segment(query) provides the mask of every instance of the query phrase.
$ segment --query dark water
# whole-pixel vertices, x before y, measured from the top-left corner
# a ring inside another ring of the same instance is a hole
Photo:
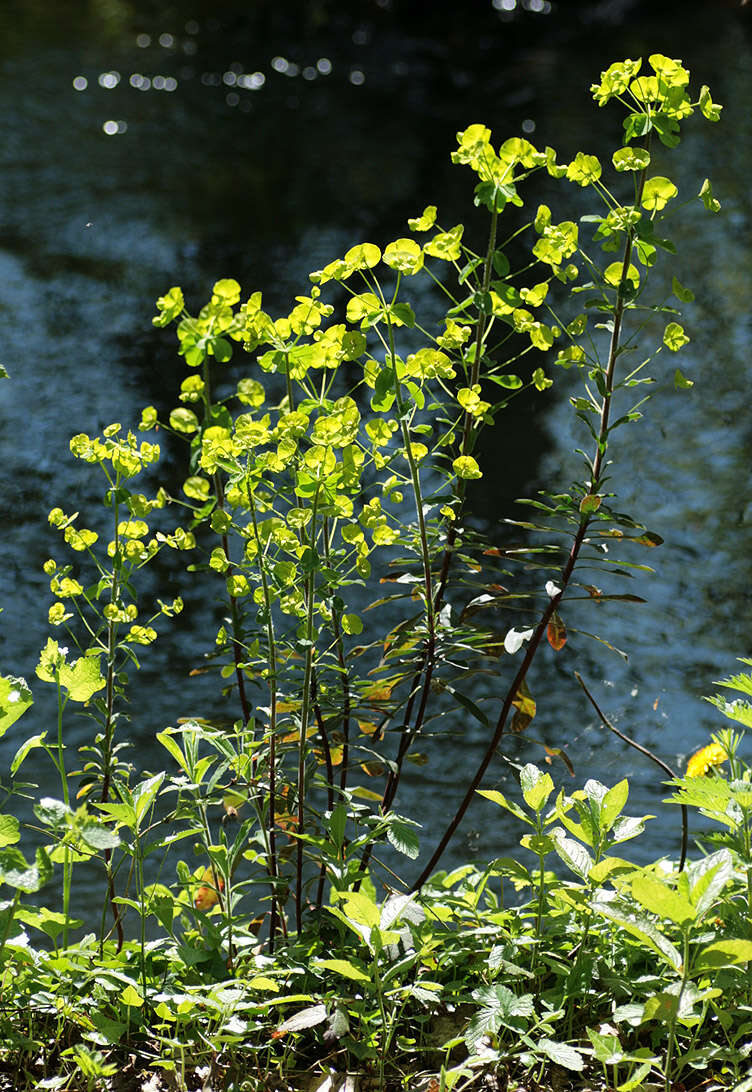
[[[51,696],[33,675],[47,633],[48,586],[40,566],[60,545],[45,521],[52,505],[89,514],[99,483],[67,453],[72,433],[97,431],[112,420],[135,425],[146,403],[168,412],[182,372],[170,333],[152,330],[153,300],[172,284],[182,284],[192,305],[202,303],[216,278],[235,276],[246,293],[261,288],[269,311],[281,311],[307,284],[307,273],[365,238],[379,243],[404,233],[404,220],[436,202],[447,222],[474,221],[465,177],[448,163],[456,131],[482,119],[500,139],[534,123],[533,142],[556,145],[564,160],[580,149],[601,152],[616,139],[606,111],[595,110],[586,89],[611,60],[659,51],[681,58],[725,107],[722,126],[693,123],[667,170],[678,177],[682,198],[708,173],[725,208],[712,221],[694,201],[673,233],[680,253],[675,272],[697,293],[683,320],[693,339],[679,362],[695,387],[675,393],[671,381],[676,360],[659,360],[650,372],[662,377],[642,423],[619,434],[613,480],[621,505],[663,536],[666,546],[634,559],[654,566],[656,575],[633,581],[646,606],[601,607],[566,619],[604,635],[630,655],[628,664],[584,637],[574,636],[559,656],[543,655],[530,680],[540,704],[533,736],[568,750],[579,780],[632,778],[631,811],[660,814],[642,852],[672,851],[665,827],[674,823],[651,765],[600,728],[572,676],[579,669],[618,726],[677,765],[704,741],[719,717],[699,700],[751,650],[752,529],[749,284],[752,64],[749,9],[720,4],[485,2],[468,6],[309,3],[292,15],[280,5],[224,3],[220,19],[199,2],[169,5],[106,0],[66,4],[1,0],[0,25],[0,358],[13,378],[0,386],[3,558],[0,570],[0,657],[3,672],[24,675],[32,684],[37,705],[0,743],[4,764],[27,733],[53,728]],[[154,732],[182,716],[224,712],[215,685],[185,678],[211,643],[213,607],[194,598],[177,566],[161,576],[189,607],[144,659],[132,700],[130,734],[145,765],[161,763],[161,753],[143,751]],[[543,484],[563,485],[580,472],[569,452],[586,438],[573,429],[564,374],[551,393],[526,405],[505,431],[478,500],[493,530],[513,498]],[[406,774],[403,808],[423,819],[428,847],[483,752],[482,730],[468,726],[447,756]],[[451,849],[451,861],[509,852],[517,838],[496,812],[476,805]],[[539,745],[516,739],[506,747],[514,760],[542,760]],[[90,722],[70,717],[68,743],[72,750],[90,736]],[[488,784],[510,785],[511,769],[499,760]],[[40,781],[50,773],[41,758],[26,771]],[[58,794],[51,777],[42,791]]]

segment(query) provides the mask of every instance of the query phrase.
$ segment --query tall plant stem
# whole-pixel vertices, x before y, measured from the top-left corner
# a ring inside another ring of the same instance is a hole
[[[115,669],[118,623],[111,619],[107,619],[107,663],[103,749],[103,779],[100,799],[102,803],[108,803],[112,776],[112,760],[115,718]],[[117,495],[120,484],[120,475],[118,471],[113,489],[114,537],[113,570],[110,592],[110,605],[116,609],[120,596],[120,570],[122,563],[119,532],[119,505]],[[124,940],[120,909],[115,901],[116,895],[114,878],[111,865],[112,853],[111,848],[105,848],[104,855],[108,895],[117,936],[117,951],[121,951]],[[103,950],[104,933],[100,938],[100,958]]]
[[[424,884],[438,863],[472,801],[503,735],[512,704],[526,676],[544,636],[548,625],[568,586],[590,523],[590,515],[583,513],[565,566],[559,580],[560,588],[556,595],[551,597],[531,638],[520,666],[505,697],[492,738],[456,812],[427,864],[413,885],[413,891]],[[603,380],[604,386],[596,448],[591,467],[590,491],[595,493],[599,486],[604,457],[607,449],[611,404],[625,303],[624,294],[627,283],[635,236],[634,226],[627,230],[621,272],[613,314],[613,322],[607,364]],[[646,175],[643,170],[637,188],[636,204],[639,205]]]
[[[351,711],[351,700],[349,680],[349,672],[347,666],[342,630],[340,622],[340,611],[332,607],[332,624],[335,640],[337,659],[340,668],[343,694],[342,703],[342,733],[343,737],[342,758],[340,773],[340,789],[344,791],[347,784]],[[331,569],[330,541],[330,531],[328,517],[323,518],[323,537],[325,561],[327,569]],[[330,809],[333,801],[330,801]]]
[[[242,629],[237,600],[233,595],[229,594],[232,635],[231,641],[237,686],[244,725],[249,725],[251,718],[251,711],[246,692],[244,675],[242,667]],[[224,511],[224,490],[219,474],[215,473],[213,477],[218,510]],[[221,538],[225,556],[229,559],[229,541],[226,531]],[[235,567],[230,563],[226,573],[228,577],[232,575]]]
[[[431,602],[429,634],[418,666],[413,677],[399,746],[394,767],[389,773],[381,806],[382,813],[389,811],[396,795],[405,759],[414,740],[422,729],[435,661],[435,619],[441,608],[447,585],[457,534],[457,519],[448,528],[441,565],[436,583],[431,582],[430,558],[424,536],[424,569],[427,574],[426,593]],[[498,223],[498,211],[492,213],[480,292],[485,297],[490,287]],[[470,387],[479,383],[482,352],[488,324],[482,312],[478,320],[471,367]],[[474,417],[467,411],[464,416],[460,454],[465,456],[472,450],[475,434]],[[465,479],[459,479],[455,495],[459,508],[465,502]],[[419,520],[422,526],[422,500],[418,492],[416,499]],[[419,706],[413,723],[412,716],[416,700]],[[393,342],[390,329],[390,349],[393,358]],[[398,400],[400,399],[399,384],[397,380]]]
[[[297,835],[303,835],[305,822],[305,761],[307,750],[307,727],[310,714],[314,656],[313,625],[315,578],[315,567],[312,556],[310,560],[311,566],[306,582],[306,598],[305,661],[298,750],[297,792],[298,798]],[[296,888],[295,903],[297,932],[300,933],[302,928],[303,874],[303,839],[299,837],[297,843],[296,868]],[[310,548],[312,555],[315,551],[318,488],[313,498],[310,538]]]
[[[682,977],[676,1003],[676,1008],[669,1021],[667,1054],[666,1055],[666,1067],[664,1077],[664,1092],[671,1092],[672,1085],[671,1074],[675,1044],[676,1021],[689,976],[689,928],[685,927],[683,931],[683,944]]]
[[[246,488],[258,557],[266,617],[270,705],[269,716],[269,790],[267,816],[267,864],[272,890],[270,917],[269,946],[270,955],[274,952],[277,923],[278,878],[279,874],[276,847],[276,745],[277,723],[277,655],[271,596],[258,526],[256,508],[250,482],[246,477]]]
[[[244,725],[248,725],[251,718],[251,712],[246,692],[244,674],[241,666],[243,645],[241,620],[236,598],[229,593],[230,618],[232,633],[231,641],[236,680]],[[209,427],[211,420],[211,405],[210,382],[211,378],[208,357],[203,364],[203,376],[204,386],[202,395],[204,407],[204,428]],[[219,473],[215,472],[212,477],[218,511],[224,512],[224,487]],[[227,577],[233,576],[234,568],[230,560],[228,535],[225,531],[221,537],[224,554],[230,563],[226,573]]]
[[[394,384],[403,442],[409,466],[419,533],[421,561],[423,570],[427,636],[419,666],[413,679],[403,722],[401,736],[395,763],[387,778],[380,808],[382,815],[389,811],[397,791],[405,758],[411,744],[422,725],[434,664],[436,641],[436,608],[434,598],[431,560],[423,508],[423,498],[417,462],[412,445],[407,418],[407,409],[402,393],[397,367],[393,328],[380,287],[376,285],[387,315],[388,349],[394,372]],[[368,844],[359,863],[359,871],[364,873],[372,852],[372,844]],[[410,723],[415,699],[420,691],[422,695],[417,718],[412,728]]]
[[[66,701],[63,697],[63,693],[59,678],[59,673],[56,673],[57,695],[57,766],[61,781],[61,789],[66,809],[70,807],[70,796],[64,754],[63,729],[63,715]],[[70,848],[67,844],[64,849],[63,874],[63,911],[65,920],[63,930],[63,945],[67,948],[70,910],[70,900],[72,880],[72,857]]]
[[[449,526],[438,579],[434,603],[436,612],[439,611],[447,585],[457,534],[457,518]],[[481,287],[482,298],[485,298],[490,288],[498,224],[498,212],[494,210],[491,217],[488,243],[484,263]],[[470,386],[476,385],[480,379],[480,365],[488,323],[484,313],[480,313],[478,320],[471,371]],[[476,432],[473,415],[466,411],[463,423],[462,439],[460,447],[460,455],[471,454]],[[464,504],[466,488],[466,479],[458,479],[455,496],[459,509]]]

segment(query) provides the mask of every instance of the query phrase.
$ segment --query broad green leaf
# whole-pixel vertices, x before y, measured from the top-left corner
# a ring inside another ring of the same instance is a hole
[[[31,705],[33,701],[30,689],[23,678],[12,676],[0,676],[0,739],[8,729],[16,722]]]
[[[28,907],[24,906],[17,911],[17,918],[25,924],[43,932],[54,941],[67,927],[75,929],[80,928],[84,923],[80,920],[67,917],[64,913],[53,911],[43,907]]]
[[[341,625],[345,634],[350,635],[359,635],[363,630],[363,622],[357,614],[350,613],[341,615]]]
[[[70,699],[76,702],[85,703],[97,692],[105,688],[107,682],[100,672],[100,657],[98,653],[84,655],[72,665],[65,663],[61,666],[59,676],[61,685],[68,691]]]
[[[151,807],[159,791],[159,787],[165,779],[164,771],[161,773],[155,773],[153,778],[148,778],[135,787],[133,791],[133,805],[136,817],[140,821]]]
[[[596,884],[603,884],[608,877],[617,874],[622,874],[635,871],[636,866],[632,863],[624,859],[610,856],[602,859],[594,865],[589,874],[589,879]]]
[[[369,928],[378,927],[380,922],[380,910],[378,905],[362,890],[358,892],[333,892],[332,896],[337,898],[341,904],[345,915],[355,923]]]
[[[29,865],[19,851],[11,846],[0,850],[0,883],[4,883],[26,893],[35,893],[51,878],[53,871],[53,866],[46,851],[41,847],[36,850],[35,865]]]
[[[683,328],[679,323],[671,322],[665,328],[663,336],[663,343],[670,351],[675,352],[679,350],[691,340],[685,333]]]
[[[625,778],[616,785],[609,789],[602,801],[600,823],[602,831],[609,831],[625,806],[628,798],[629,790],[628,780]]]
[[[550,833],[554,844],[555,851],[562,861],[578,876],[583,880],[587,879],[593,864],[593,860],[588,852],[580,843],[568,838],[560,828],[556,828]]]
[[[14,816],[5,814],[0,814],[0,848],[16,844],[20,839],[20,828],[18,819]]]
[[[631,891],[634,898],[646,909],[660,917],[666,918],[678,925],[682,926],[695,920],[696,916],[696,910],[687,899],[683,897],[675,890],[655,877],[643,873],[632,882]]]
[[[664,1023],[672,1022],[676,1017],[679,1008],[677,995],[666,992],[660,992],[648,998],[644,1005],[642,1023],[654,1019]]]
[[[470,1023],[465,1034],[465,1039],[471,1050],[479,1040],[489,1033],[495,1034],[503,1026],[519,1033],[524,1031],[529,1025],[529,1021],[534,1018],[533,996],[529,994],[518,996],[502,983],[474,990],[472,998],[482,1006]]]
[[[316,960],[314,966],[332,971],[354,981],[359,981],[363,982],[371,980],[371,976],[359,968],[349,961],[344,959],[328,959]]]
[[[165,731],[156,734],[156,738],[162,745],[172,756],[183,771],[190,777],[190,766],[178,743],[169,732]]]
[[[84,842],[93,849],[99,851],[116,848],[120,843],[120,839],[116,833],[97,821],[92,819],[83,824],[81,831],[81,837]]]
[[[683,874],[689,888],[689,896],[695,907],[698,919],[704,916],[713,905],[732,876],[734,871],[732,858],[728,849],[722,849],[703,858],[689,866]]]
[[[662,210],[672,198],[677,195],[678,189],[670,179],[662,176],[656,176],[647,180],[643,189],[641,203],[643,208],[653,212]]]
[[[744,939],[728,939],[709,944],[700,951],[693,964],[692,972],[693,976],[708,971],[736,965],[752,961],[752,941]]]
[[[554,788],[553,781],[550,774],[541,772],[534,764],[529,763],[522,770],[520,774],[520,783],[526,804],[534,811],[541,812]]]
[[[144,999],[134,986],[130,984],[123,989],[120,995],[120,999],[126,1006],[139,1008],[144,1004]]]

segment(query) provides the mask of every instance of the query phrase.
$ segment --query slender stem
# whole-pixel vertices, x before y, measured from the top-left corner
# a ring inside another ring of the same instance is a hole
[[[677,998],[676,1009],[670,1018],[669,1025],[668,1043],[666,1059],[665,1080],[664,1086],[665,1092],[671,1092],[672,1083],[671,1072],[675,1043],[675,1035],[676,1021],[687,982],[689,969],[689,928],[685,927],[683,931],[683,947],[682,980]]]
[[[237,599],[229,593],[231,618],[232,638],[232,648],[235,672],[244,725],[249,725],[251,718],[251,711],[246,692],[244,673],[242,667],[242,628]],[[224,511],[224,492],[222,483],[219,473],[214,473],[213,479],[218,510]],[[221,538],[226,559],[230,560],[228,534],[224,532]],[[227,577],[232,576],[235,567],[230,563],[226,572]]]
[[[343,719],[342,726],[343,741],[342,760],[340,774],[340,788],[343,792],[346,788],[349,757],[349,747],[351,708],[351,702],[349,682],[349,674],[347,666],[342,631],[340,623],[340,612],[333,606],[332,613],[332,622],[338,662],[340,667],[343,691],[342,714]],[[330,542],[328,518],[324,516],[323,525],[323,538],[326,568],[331,569]]]
[[[115,715],[115,665],[116,659],[118,622],[112,619],[107,619],[107,664],[103,750],[103,779],[100,800],[104,803],[108,802],[112,776]],[[120,572],[122,564],[119,533],[119,503],[117,496],[120,484],[120,473],[118,472],[113,486],[114,540],[112,579],[110,589],[110,605],[114,608],[118,608],[120,596]],[[120,908],[115,901],[116,895],[114,877],[112,869],[112,848],[105,848],[104,859],[107,882],[108,897],[117,934],[117,952],[121,951],[124,940]],[[100,958],[103,950],[104,937],[103,932],[100,938]]]
[[[649,758],[673,779],[677,778],[677,774],[661,759],[647,748],[633,740],[616,728],[604,714],[579,673],[575,671],[575,676],[604,725],[625,742]],[[682,871],[685,865],[688,848],[688,810],[685,804],[681,806],[682,824],[681,853],[678,871]]]
[[[316,523],[319,493],[318,488],[313,498],[310,538],[310,569],[306,582],[306,599],[307,603],[305,636],[306,648],[298,752],[298,774],[297,778],[298,812],[297,834],[301,836],[304,832],[305,816],[304,810],[305,800],[305,761],[307,750],[307,729],[310,712],[314,652],[313,631],[314,598],[315,582],[315,567],[313,559],[316,536]],[[298,836],[297,845],[296,870],[296,929],[299,934],[302,928],[303,840]]]
[[[267,647],[270,705],[269,734],[269,790],[267,824],[267,865],[272,887],[272,894],[270,918],[269,949],[271,955],[274,951],[277,921],[278,879],[279,874],[276,847],[276,745],[277,723],[277,676],[276,672],[277,654],[271,596],[258,526],[256,508],[250,481],[247,476],[246,488],[258,558],[258,565],[263,589],[267,634]],[[253,767],[255,771],[255,754]]]
[[[559,580],[560,590],[550,599],[530,640],[521,664],[505,697],[493,735],[459,806],[430,859],[413,886],[413,891],[424,884],[440,859],[471,803],[502,737],[511,708],[544,636],[551,617],[558,606],[568,586],[590,523],[590,516],[585,513],[581,517],[566,564]],[[607,448],[611,403],[622,322],[625,306],[624,290],[627,285],[635,234],[634,226],[627,230],[620,278],[613,310],[613,323],[607,365],[604,377],[604,386],[595,456],[592,462],[591,492],[596,492],[599,485],[604,456]],[[643,170],[638,184],[636,204],[639,204],[646,174]]]

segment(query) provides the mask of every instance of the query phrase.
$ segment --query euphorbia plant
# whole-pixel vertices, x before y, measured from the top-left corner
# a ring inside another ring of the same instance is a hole
[[[608,485],[614,430],[639,418],[647,359],[630,362],[639,336],[656,313],[669,312],[658,350],[677,351],[688,339],[666,301],[650,302],[647,287],[659,251],[675,252],[662,227],[678,187],[651,166],[657,142],[670,149],[678,143],[680,122],[698,109],[711,121],[720,113],[705,86],[695,101],[688,94],[689,73],[679,62],[655,53],[644,76],[640,60],[614,63],[592,89],[599,106],[615,99],[626,109],[623,140],[612,156],[613,184],[596,156],[580,152],[566,165],[517,136],[494,148],[488,128],[474,124],[460,134],[453,160],[476,174],[475,204],[488,212],[487,244],[480,254],[465,244],[463,224],[441,225],[434,205],[408,223],[413,235],[380,246],[363,242],[310,276],[314,286],[280,319],[267,314],[258,291],[241,304],[241,287],[232,279],[220,280],[198,315],[191,315],[177,286],[158,301],[157,326],[174,322],[188,370],[177,407],[163,423],[190,443],[190,473],[183,488],[196,528],[206,526],[207,567],[223,577],[229,610],[216,642],[230,657],[223,674],[237,691],[239,724],[252,755],[239,787],[251,797],[264,832],[256,858],[273,893],[270,933],[274,936],[290,882],[283,876],[287,842],[294,840],[295,921],[300,929],[304,902],[306,846],[320,874],[314,900],[320,904],[326,875],[338,887],[359,881],[380,834],[412,858],[419,852],[414,830],[393,811],[404,768],[419,738],[458,708],[480,722],[489,734],[484,754],[461,803],[415,884],[421,886],[445,850],[509,725],[521,731],[536,713],[526,676],[545,638],[555,651],[566,643],[565,606],[568,599],[635,599],[574,580],[580,561],[613,573],[616,559],[602,551],[613,540],[655,546],[661,538],[613,508]],[[591,436],[583,477],[564,490],[530,502],[544,522],[519,525],[545,536],[540,542],[502,550],[467,525],[467,483],[483,475],[476,444],[482,428],[496,426],[517,390],[547,390],[554,365],[581,370],[584,390],[571,403]],[[599,212],[584,217],[606,258],[591,254],[574,220],[557,221],[546,204],[521,221],[522,193],[528,177],[541,171],[593,191]],[[431,280],[446,305],[440,320],[421,314],[411,287],[420,278]],[[499,713],[489,716],[485,698],[467,691],[470,679],[491,674],[504,694]],[[226,369],[238,345],[256,357],[229,391]],[[480,621],[489,607],[526,613],[506,631]],[[540,588],[509,587],[518,559],[539,573]],[[394,584],[395,592],[369,603],[376,578]],[[711,212],[719,208],[706,179],[698,195]],[[160,423],[156,408],[144,411],[143,429]],[[379,608],[368,631],[360,614],[370,606]],[[674,278],[673,293],[682,302],[692,295]]]

